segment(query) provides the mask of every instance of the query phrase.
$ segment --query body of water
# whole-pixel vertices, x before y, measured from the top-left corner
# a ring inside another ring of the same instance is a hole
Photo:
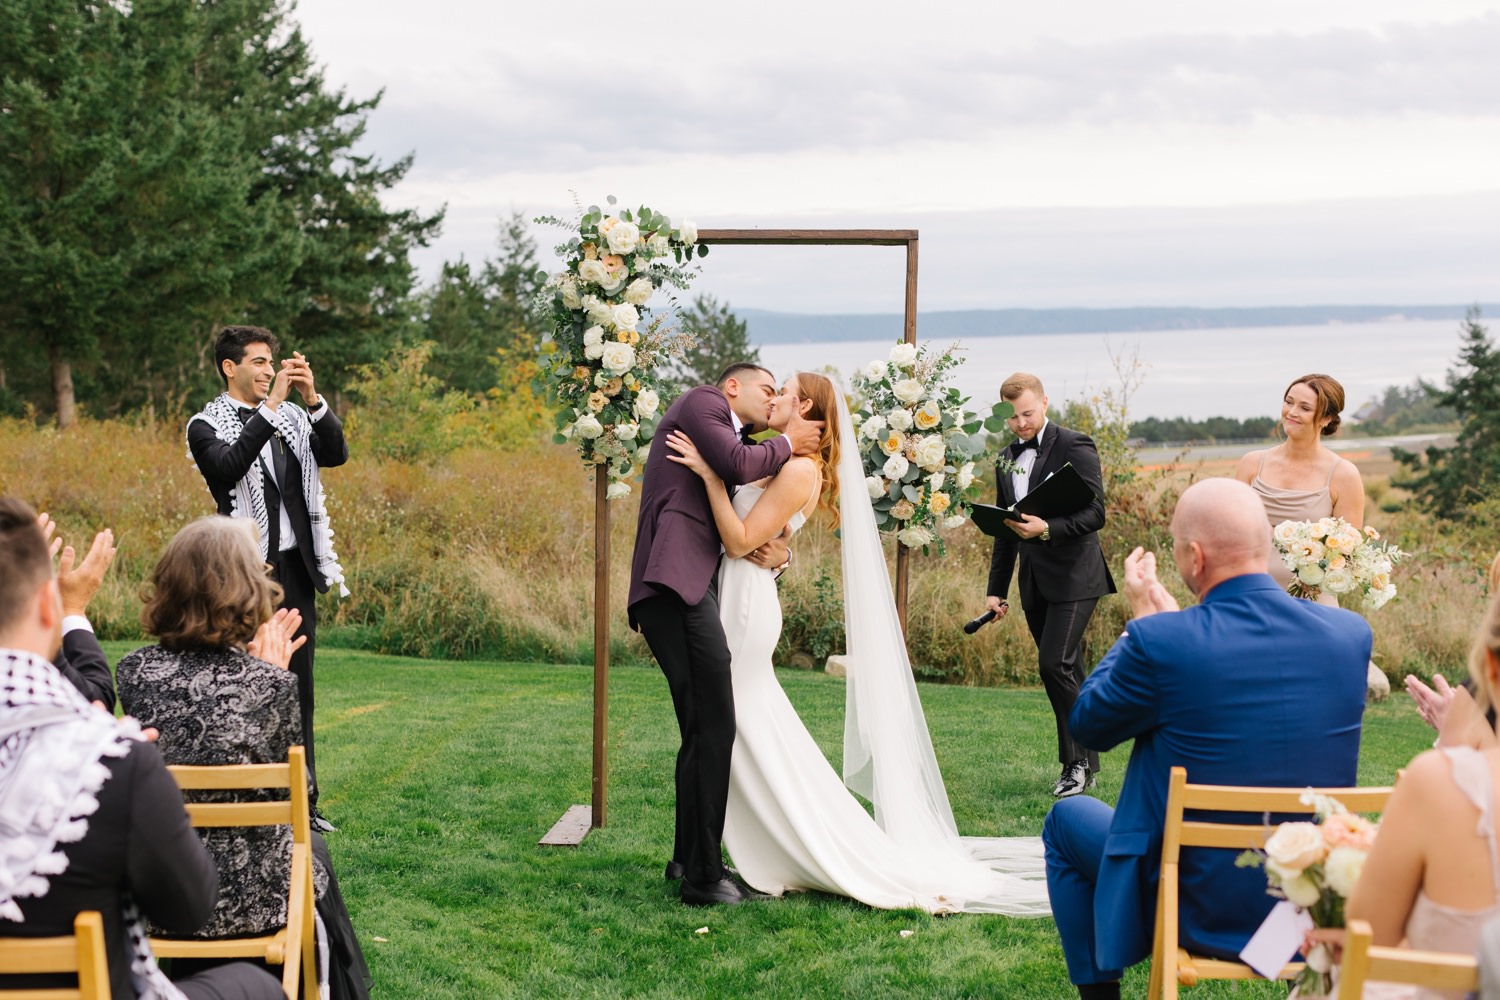
[[[1285,386],[1299,375],[1315,372],[1330,374],[1345,386],[1348,415],[1392,385],[1409,385],[1418,377],[1441,383],[1459,356],[1460,326],[1451,320],[1384,320],[1375,322],[1253,328],[979,337],[959,342],[965,362],[950,374],[951,382],[971,398],[973,408],[986,407],[998,399],[999,384],[1009,373],[1026,370],[1041,378],[1053,405],[1122,386],[1117,366],[1139,362],[1135,388],[1128,405],[1132,419],[1277,416]],[[759,346],[762,362],[781,378],[801,369],[819,370],[831,365],[847,378],[855,369],[887,355],[891,341],[850,341],[821,343],[771,344]],[[918,339],[931,352],[949,346],[924,339],[918,326]]]

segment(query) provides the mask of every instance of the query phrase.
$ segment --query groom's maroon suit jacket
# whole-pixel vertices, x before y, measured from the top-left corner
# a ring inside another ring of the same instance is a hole
[[[688,391],[669,407],[656,430],[644,473],[628,603],[632,610],[640,601],[670,591],[690,606],[700,603],[707,591],[721,555],[721,543],[702,479],[688,468],[668,459],[667,437],[678,428],[690,437],[707,462],[730,487],[768,477],[790,458],[790,443],[783,436],[758,444],[744,444],[736,432],[727,398],[715,386],[699,386]]]

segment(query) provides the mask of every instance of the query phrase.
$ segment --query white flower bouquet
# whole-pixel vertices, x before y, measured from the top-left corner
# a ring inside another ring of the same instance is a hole
[[[964,409],[968,401],[956,388],[945,385],[947,372],[962,362],[952,348],[933,359],[926,356],[926,349],[902,342],[895,345],[885,361],[873,361],[854,375],[853,382],[859,406],[851,413],[867,477],[866,484],[880,530],[896,533],[901,543],[911,548],[933,548],[940,554],[946,549],[941,533],[967,522],[977,492],[975,466],[988,456],[985,430],[998,431],[1012,411],[1010,403],[998,402],[987,419]]]
[[[1397,594],[1391,579],[1393,565],[1406,555],[1394,545],[1383,540],[1372,526],[1362,532],[1340,518],[1328,517],[1315,521],[1283,521],[1273,529],[1273,540],[1293,578],[1287,589],[1294,596],[1315,599],[1324,591],[1335,595],[1357,594],[1363,611],[1378,610]]]
[[[1315,808],[1315,822],[1285,822],[1278,825],[1261,851],[1247,851],[1236,860],[1238,867],[1265,867],[1269,894],[1287,900],[1308,914],[1316,928],[1344,928],[1345,903],[1360,875],[1378,829],[1376,823],[1348,811],[1336,799],[1307,790],[1300,801]],[[1334,958],[1327,944],[1318,944],[1306,954],[1306,967],[1296,980],[1297,994],[1303,997],[1332,995]]]
[[[554,327],[543,347],[545,355],[539,386],[558,402],[555,442],[576,442],[585,466],[605,466],[610,480],[606,495],[612,500],[631,494],[630,480],[644,461],[663,401],[654,373],[661,359],[682,352],[686,337],[663,328],[660,319],[649,319],[647,305],[659,287],[687,288],[692,260],[706,255],[708,247],[697,243],[697,227],[687,221],[674,228],[670,220],[646,207],[615,210],[616,198],[609,197],[609,214],[593,205],[574,223],[547,216],[536,220],[574,231],[556,250],[567,269],[551,277],[542,294]]]

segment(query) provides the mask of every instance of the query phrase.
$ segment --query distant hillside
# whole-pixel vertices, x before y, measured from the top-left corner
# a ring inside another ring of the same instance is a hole
[[[1020,335],[1108,333],[1165,330],[1266,327],[1368,322],[1397,319],[1463,319],[1467,305],[1369,306],[1350,305],[1226,308],[1144,307],[1101,309],[1010,309],[920,312],[917,333],[925,341]],[[734,309],[735,314],[746,322],[752,342],[764,344],[899,339],[904,320],[900,314],[792,314],[753,309]],[[1500,305],[1481,306],[1486,316],[1500,315]]]

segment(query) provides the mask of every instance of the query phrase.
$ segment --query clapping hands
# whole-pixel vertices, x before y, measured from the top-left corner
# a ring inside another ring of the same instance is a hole
[[[293,357],[280,361],[281,369],[266,400],[273,408],[288,397],[294,387],[300,392],[308,408],[315,408],[320,402],[310,364],[300,352],[293,352]]]
[[[1155,554],[1137,546],[1125,559],[1125,594],[1131,606],[1134,619],[1161,612],[1179,610],[1178,602],[1157,579]]]
[[[302,623],[300,610],[283,608],[279,610],[267,621],[260,626],[254,637],[247,645],[247,651],[253,656],[282,669],[288,668],[291,656],[306,643],[307,636],[295,636]]]

